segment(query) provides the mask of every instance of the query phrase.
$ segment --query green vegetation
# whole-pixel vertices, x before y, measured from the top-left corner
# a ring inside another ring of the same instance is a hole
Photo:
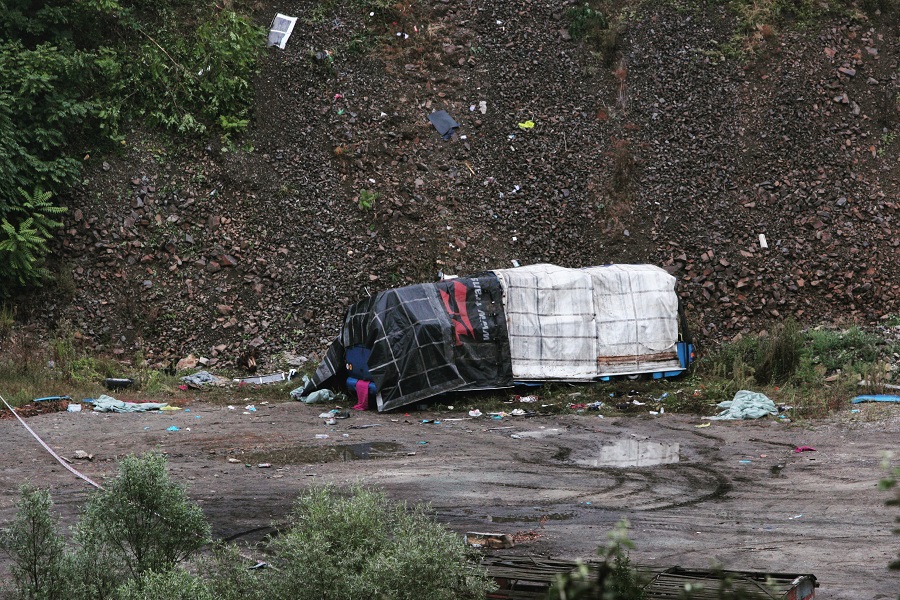
[[[360,191],[358,199],[358,205],[361,210],[370,211],[374,209],[376,201],[380,198],[380,193],[371,191],[372,190],[364,189]]]
[[[383,494],[356,486],[346,495],[331,487],[313,488],[299,498],[288,525],[269,541],[270,570],[250,571],[235,546],[208,543],[210,529],[199,507],[190,502],[182,487],[168,479],[165,457],[151,453],[142,457],[128,456],[120,462],[118,476],[88,500],[70,548],[60,536],[49,493],[29,485],[23,486],[15,520],[3,531],[2,548],[12,558],[16,597],[32,599],[133,600],[168,598],[189,600],[342,599],[390,598],[394,600],[428,598],[452,600],[480,599],[495,586],[477,565],[477,557],[461,538],[433,520],[424,506],[409,508],[403,503],[390,502]]]
[[[886,366],[894,353],[900,351],[897,345],[888,344],[880,337],[854,326],[844,330],[817,328],[801,331],[796,322],[789,320],[778,326],[769,336],[745,337],[735,342],[724,345],[697,363],[696,374],[707,389],[718,390],[725,399],[740,389],[775,388],[788,404],[798,406],[810,416],[818,416],[841,404],[859,391],[859,382],[865,380],[873,387],[885,382]]]
[[[568,32],[575,39],[592,39],[601,35],[601,32],[609,29],[609,24],[606,16],[599,10],[586,3],[585,4],[569,9],[568,14],[570,21]]]
[[[82,551],[94,556],[109,556],[112,560],[95,565],[103,571],[95,576],[119,581],[142,576],[151,572],[168,571],[189,557],[209,540],[209,527],[200,508],[190,502],[184,489],[170,480],[166,468],[167,462],[164,456],[152,453],[139,457],[130,454],[119,462],[119,476],[108,483],[105,490],[91,497],[84,509],[82,518],[76,530],[76,538]]]
[[[597,0],[568,9],[566,15],[569,21],[568,32],[573,39],[582,41],[588,45],[603,62],[607,66],[611,66],[615,58],[618,47],[619,30],[617,21],[610,22],[608,14]]]
[[[189,501],[183,489],[168,478],[165,458],[157,454],[149,454],[142,457],[128,456],[119,464],[120,471],[105,490],[97,492],[89,499],[75,533],[73,547],[68,547],[60,534],[57,520],[52,513],[52,502],[48,492],[27,484],[22,487],[15,520],[3,530],[2,548],[12,559],[16,597],[38,600],[64,599],[85,600],[140,597],[134,595],[133,580],[152,581],[155,573],[168,573],[202,547],[208,541],[209,529],[201,510]],[[155,597],[185,597],[168,595]]]
[[[640,579],[631,565],[627,550],[634,546],[627,535],[629,524],[626,519],[618,522],[608,536],[607,546],[597,549],[602,561],[589,565],[582,564],[576,572],[570,575],[558,575],[546,600],[587,600],[591,599],[612,600],[643,600],[647,597],[644,588],[645,582]]]
[[[888,471],[888,475],[880,483],[881,490],[895,490],[895,497],[885,502],[889,506],[900,507],[900,467],[891,467],[889,460],[890,456],[890,452],[885,458],[884,466]],[[889,564],[889,569],[900,571],[900,553],[898,553],[898,557]],[[893,530],[894,535],[900,535],[900,526]],[[900,525],[900,516],[896,516],[894,521]],[[897,599],[900,600],[900,595]]]
[[[12,560],[12,597],[33,600],[154,600],[161,597],[179,600],[347,599],[389,598],[393,600],[428,598],[455,600],[484,598],[495,586],[477,562],[478,554],[465,546],[461,538],[434,521],[424,506],[411,507],[388,500],[382,493],[356,486],[344,493],[330,486],[309,489],[299,497],[287,524],[267,541],[268,569],[251,571],[236,546],[209,542],[210,529],[201,510],[189,500],[183,488],[168,477],[165,457],[153,453],[138,457],[131,454],[120,462],[118,476],[90,497],[69,546],[61,535],[49,492],[29,484],[22,485],[15,518],[0,533],[0,547]],[[608,543],[597,550],[601,560],[582,566],[571,575],[557,577],[547,600],[643,600],[645,584],[629,561],[628,521],[622,521],[608,535]],[[715,593],[718,598],[749,598],[758,596],[734,588],[726,576]],[[900,469],[894,468],[880,484],[885,491],[897,488]],[[686,600],[701,590],[685,588],[678,597]],[[900,506],[900,494],[887,504]],[[899,559],[890,568],[900,569]],[[702,590],[706,598],[714,590]]]
[[[7,295],[12,288],[35,286],[49,274],[42,263],[53,230],[61,225],[53,218],[63,211],[49,202],[50,197],[63,195],[79,177],[83,160],[96,148],[110,147],[110,142],[124,142],[124,130],[138,121],[182,134],[202,134],[215,128],[226,138],[247,127],[252,96],[250,82],[264,37],[247,17],[229,9],[221,10],[210,0],[85,0],[80,2],[21,0],[0,3],[0,225],[0,287]]]
[[[410,509],[404,504],[391,502],[381,493],[359,487],[352,488],[349,496],[343,496],[333,487],[310,489],[298,499],[288,528],[271,541],[276,558],[273,563],[281,575],[272,584],[270,597],[318,600],[341,599],[391,598],[397,600],[482,598],[492,587],[484,572],[472,566],[473,557],[460,538],[432,520],[422,505]]]
[[[20,488],[20,498],[16,505],[17,511],[14,521],[4,529],[0,538],[0,546],[13,560],[12,575],[19,597],[52,600],[65,599],[65,543],[58,530],[59,526],[51,511],[53,503],[48,491],[25,483]]]
[[[37,187],[31,195],[19,187],[22,201],[6,204],[0,203],[0,281],[15,282],[23,286],[40,285],[42,281],[50,277],[50,273],[44,265],[44,258],[49,252],[48,242],[52,237],[52,230],[62,227],[62,222],[53,219],[53,215],[59,215],[67,210],[63,207],[55,206],[49,202],[52,193],[42,191]],[[0,296],[8,295],[8,289],[3,286],[0,290]]]

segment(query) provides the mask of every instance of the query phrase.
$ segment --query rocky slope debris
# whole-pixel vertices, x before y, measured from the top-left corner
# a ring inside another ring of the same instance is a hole
[[[897,142],[900,44],[888,23],[840,18],[803,31],[785,31],[763,40],[757,54],[742,59],[725,52],[737,25],[726,9],[678,11],[664,4],[646,6],[622,27],[615,53],[604,56],[568,34],[567,4],[501,0],[494,2],[411,4],[408,11],[373,15],[338,4],[323,18],[311,1],[261,8],[260,23],[279,10],[304,20],[284,50],[269,49],[258,75],[253,130],[237,149],[213,143],[201,151],[178,150],[152,134],[135,135],[126,154],[91,169],[86,184],[73,196],[60,249],[65,272],[53,296],[34,309],[34,320],[48,324],[68,319],[88,346],[130,360],[139,350],[154,363],[196,354],[213,366],[231,369],[251,355],[258,369],[270,369],[285,350],[296,365],[318,357],[335,335],[347,305],[381,288],[431,280],[438,271],[465,273],[544,261],[572,267],[623,261],[661,264],[679,277],[689,317],[701,339],[718,340],[762,330],[790,314],[807,321],[848,319],[872,323],[900,310],[900,252]],[[426,117],[443,109],[461,125],[449,140],[443,140]]]

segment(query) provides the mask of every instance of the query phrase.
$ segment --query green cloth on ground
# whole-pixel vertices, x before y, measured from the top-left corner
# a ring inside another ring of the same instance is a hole
[[[106,395],[102,395],[94,401],[94,406],[93,410],[99,412],[118,412],[122,413],[129,412],[143,412],[162,409],[161,408],[167,406],[167,403],[134,403],[121,401]]]
[[[776,415],[778,411],[773,401],[763,394],[746,390],[740,390],[735,395],[733,400],[721,402],[717,406],[724,410],[717,415],[707,418],[715,420],[726,420],[755,419],[769,415]]]
[[[323,389],[312,392],[308,391],[314,388],[309,376],[304,375],[302,379],[303,385],[295,389],[290,392],[290,397],[308,404],[328,402],[335,398],[334,392],[329,389]]]

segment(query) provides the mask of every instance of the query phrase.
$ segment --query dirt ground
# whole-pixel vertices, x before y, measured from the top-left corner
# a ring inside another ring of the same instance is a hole
[[[523,540],[512,552],[566,558],[590,558],[615,522],[624,517],[632,523],[633,563],[706,567],[716,562],[732,569],[814,573],[821,583],[818,599],[896,599],[900,582],[885,566],[896,555],[900,539],[891,533],[896,510],[884,506],[888,493],[877,490],[883,451],[895,448],[900,426],[897,405],[861,405],[857,414],[848,409],[826,420],[791,423],[774,420],[751,422],[711,422],[687,415],[636,415],[601,419],[594,413],[534,417],[468,418],[465,412],[356,413],[329,426],[319,416],[326,408],[273,399],[250,412],[243,403],[230,407],[193,402],[180,412],[115,414],[57,412],[29,417],[26,421],[56,452],[71,459],[77,449],[94,455],[93,461],[73,460],[76,468],[97,481],[116,472],[115,457],[157,449],[168,454],[173,478],[184,483],[212,522],[214,536],[246,543],[258,542],[289,510],[293,499],[305,487],[331,481],[342,486],[357,481],[382,488],[391,498],[431,502],[438,519],[457,531],[493,531],[516,534]],[[64,523],[71,524],[92,488],[60,466],[14,418],[0,422],[0,522],[12,519],[18,485],[28,479],[50,488]],[[801,445],[815,447],[815,452],[794,452]]]

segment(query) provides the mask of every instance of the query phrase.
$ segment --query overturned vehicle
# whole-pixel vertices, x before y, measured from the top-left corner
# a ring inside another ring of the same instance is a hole
[[[583,382],[607,380],[619,376],[649,375],[655,378],[679,376],[693,360],[693,349],[675,290],[675,277],[653,265],[611,265],[572,269],[543,263],[385,290],[354,305],[348,310],[339,337],[333,342],[304,394],[324,386],[345,387],[364,406],[374,397],[379,411],[394,409],[444,392],[512,387],[517,384],[558,381]]]

